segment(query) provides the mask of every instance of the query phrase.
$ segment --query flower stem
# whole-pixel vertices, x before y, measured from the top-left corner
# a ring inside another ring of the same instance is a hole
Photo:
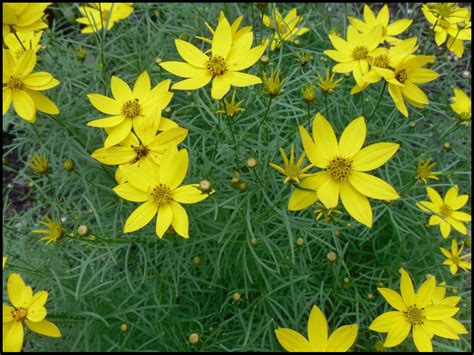
[[[385,89],[387,85],[387,83],[385,80],[384,83],[380,92],[379,95],[376,105],[373,110],[368,120],[371,120],[378,108],[380,103]]]

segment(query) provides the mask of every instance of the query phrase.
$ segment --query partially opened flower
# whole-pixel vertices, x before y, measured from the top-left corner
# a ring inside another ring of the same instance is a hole
[[[458,116],[458,120],[460,124],[467,125],[471,123],[471,100],[469,96],[459,88],[454,88],[454,96],[452,97],[453,103],[450,105],[452,109]]]
[[[313,139],[303,125],[299,127],[301,137],[305,152],[313,165],[325,170],[318,172],[304,180],[305,188],[317,191],[317,196],[327,209],[337,207],[340,196],[343,205],[350,215],[358,221],[368,227],[372,227],[372,210],[367,197],[384,200],[394,200],[400,197],[393,187],[382,179],[366,173],[379,167],[388,161],[399,148],[399,144],[386,142],[373,144],[362,149],[366,136],[366,127],[364,117],[360,116],[352,121],[345,129],[338,142],[331,124],[318,112],[313,123]],[[307,193],[314,196],[312,192]]]
[[[438,180],[440,179],[436,176],[441,174],[441,172],[436,172],[432,170],[436,166],[437,162],[433,162],[431,158],[430,158],[425,161],[419,161],[416,171],[415,179],[421,180],[425,184],[426,184],[428,179]]]
[[[4,44],[11,52],[17,58],[21,56],[25,51],[31,49],[37,52],[42,46],[39,44],[43,31],[36,32],[30,31],[32,32],[23,32],[11,33],[3,38]]]
[[[463,260],[464,259],[470,257],[470,254],[461,255],[464,246],[462,244],[460,249],[455,239],[453,239],[451,243],[451,252],[446,249],[441,247],[440,249],[447,259],[443,263],[443,265],[449,265],[451,274],[454,275],[457,273],[459,267],[466,271],[471,269],[471,262]]]
[[[358,325],[356,324],[342,326],[336,329],[333,333],[329,335],[328,325],[325,316],[316,304],[311,311],[308,323],[308,338],[306,338],[299,333],[289,328],[277,328],[275,331],[277,338],[282,347],[289,352],[347,352],[354,343],[358,332]]]
[[[3,116],[7,113],[12,103],[17,115],[33,124],[36,119],[36,110],[51,114],[58,114],[59,110],[53,102],[39,91],[47,90],[59,85],[59,81],[54,78],[50,73],[44,72],[33,72],[37,59],[35,50],[31,49],[23,52],[17,59],[9,50],[3,50]]]
[[[243,35],[233,43],[232,37],[232,30],[230,25],[225,16],[219,23],[213,35],[211,55],[209,56],[190,43],[179,39],[175,40],[176,48],[186,63],[173,61],[160,63],[161,67],[173,74],[187,79],[174,84],[171,89],[180,90],[193,90],[198,89],[206,85],[212,80],[212,85],[211,96],[215,99],[219,100],[226,95],[232,86],[243,87],[259,84],[263,81],[257,76],[240,72],[240,71],[248,68],[257,62],[262,55],[266,47],[265,45],[260,45],[251,49],[253,38],[253,33],[249,32]]]
[[[326,70],[326,74],[324,80],[322,77],[318,72],[317,74],[319,79],[319,83],[317,85],[322,89],[325,94],[329,94],[333,92],[337,87],[342,80],[342,78],[340,78],[336,80],[334,80],[335,72],[330,73],[330,71],[328,67]]]
[[[272,18],[264,14],[262,20],[264,25],[274,31],[270,46],[272,51],[280,47],[283,41],[288,41],[293,42],[300,36],[308,32],[310,28],[302,27],[301,25],[303,21],[303,16],[297,16],[297,9],[293,7],[284,18],[278,10],[279,9],[274,9]],[[268,44],[268,39],[263,43]]]
[[[47,230],[41,229],[31,231],[33,233],[45,236],[40,239],[46,242],[46,245],[51,243],[56,242],[60,239],[65,235],[65,231],[61,223],[57,220],[52,221],[49,217],[45,217],[45,221],[38,222],[48,228]]]
[[[105,28],[110,31],[114,24],[126,18],[131,15],[133,11],[133,7],[132,3],[89,3],[89,6],[83,6],[79,7],[79,10],[84,17],[81,17],[75,20],[79,23],[88,25],[81,30],[81,33],[90,33],[97,32]]]
[[[47,314],[47,310],[44,306],[48,297],[48,292],[42,291],[33,294],[31,286],[26,286],[20,275],[13,273],[9,275],[7,286],[8,295],[12,306],[3,303],[3,351],[8,352],[20,352],[22,349],[24,337],[23,321],[30,330],[39,334],[51,337],[60,337],[61,333],[57,326],[52,322],[45,320]]]
[[[306,172],[314,166],[310,164],[305,167],[302,167],[306,155],[307,154],[303,153],[295,164],[294,144],[292,144],[290,148],[290,160],[282,148],[280,148],[280,153],[285,167],[281,167],[273,163],[269,163],[270,166],[285,176],[284,182],[285,184],[292,183],[299,183],[307,177],[313,175]]]
[[[231,118],[235,116],[238,112],[242,112],[246,110],[240,107],[243,103],[244,102],[243,100],[236,102],[236,91],[234,91],[231,98],[230,102],[228,102],[225,98],[223,99],[222,108],[221,110],[216,111],[216,113],[224,113],[226,116]]]
[[[12,32],[27,32],[38,31],[48,27],[47,23],[44,20],[44,10],[52,3],[2,3],[3,21],[3,38]]]

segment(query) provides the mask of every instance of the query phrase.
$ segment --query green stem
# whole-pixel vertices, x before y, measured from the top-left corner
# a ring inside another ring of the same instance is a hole
[[[324,94],[325,100],[324,98],[325,104],[325,112],[327,117],[329,116],[328,105],[328,94],[326,93]]]
[[[24,51],[28,51],[27,50],[22,42],[18,36],[16,32],[17,31],[13,31],[13,33],[16,38],[22,47]]]
[[[380,92],[379,95],[376,105],[373,110],[369,118],[368,117],[368,121],[371,120],[378,108],[380,103],[385,89],[387,85],[387,83],[385,80],[384,83]]]
[[[420,50],[420,53],[423,53],[423,51],[428,41],[429,40],[425,40]],[[432,28],[431,27],[431,32],[432,30],[434,34],[434,29],[435,29],[438,23],[439,19],[438,17],[434,24]],[[431,37],[430,35],[429,37]]]

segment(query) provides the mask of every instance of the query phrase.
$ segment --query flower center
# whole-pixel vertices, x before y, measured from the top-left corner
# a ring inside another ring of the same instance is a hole
[[[295,165],[288,165],[286,169],[286,175],[292,179],[293,180],[298,180],[298,178],[300,174],[300,169]]]
[[[161,184],[153,188],[153,189],[151,193],[153,200],[158,206],[159,207],[166,204],[170,203],[172,200],[172,191],[166,186],[162,184]]]
[[[439,19],[438,26],[439,26],[444,29],[446,30],[449,29],[450,25],[451,25],[449,21],[442,19],[440,21]]]
[[[442,216],[447,217],[449,217],[452,213],[452,208],[451,210],[450,206],[443,204],[440,208],[440,212]]]
[[[16,322],[21,321],[26,318],[28,311],[27,309],[23,308],[14,308],[11,312],[13,317],[15,320]]]
[[[459,256],[453,255],[451,258],[451,260],[454,264],[459,265],[459,264],[461,260]]]
[[[389,60],[387,56],[385,55],[379,55],[374,58],[372,66],[373,65],[377,67],[384,68],[386,69],[389,68]]]
[[[366,58],[368,54],[368,50],[367,47],[363,46],[357,46],[353,51],[352,55],[354,60],[359,60],[364,59]]]
[[[405,69],[403,69],[396,73],[395,77],[400,83],[404,83],[407,80],[408,76]]]
[[[23,84],[22,85],[22,81],[18,78],[12,76],[9,81],[7,85],[10,89],[21,89]]]
[[[352,169],[352,160],[345,158],[340,157],[336,157],[329,162],[327,169],[330,175],[334,180],[339,181],[343,181],[349,176]]]
[[[418,325],[423,324],[424,317],[423,312],[424,308],[418,308],[414,305],[409,307],[407,311],[405,312],[404,313],[408,320],[412,325]]]
[[[217,75],[222,75],[226,70],[226,64],[224,58],[220,56],[212,56],[208,61],[206,64],[206,67],[213,77]]]
[[[130,100],[124,103],[121,110],[122,114],[128,119],[132,119],[139,115],[140,113],[140,108],[139,99],[133,99],[135,100]]]
[[[141,144],[138,146],[132,146],[132,147],[136,154],[136,157],[129,163],[133,164],[137,162],[142,158],[147,156],[149,152],[149,149],[145,146]]]

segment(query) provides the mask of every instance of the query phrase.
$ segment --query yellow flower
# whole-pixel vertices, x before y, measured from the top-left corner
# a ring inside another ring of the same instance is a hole
[[[423,212],[434,213],[429,220],[429,225],[440,225],[441,234],[445,238],[449,237],[451,230],[451,226],[462,234],[467,235],[467,229],[463,222],[471,222],[471,215],[467,213],[458,211],[460,209],[467,203],[469,196],[467,195],[458,195],[458,188],[456,184],[448,190],[443,200],[436,190],[430,187],[426,187],[427,194],[430,200],[431,201],[421,201],[416,204]]]
[[[50,89],[58,85],[59,81],[54,79],[52,75],[46,72],[32,72],[36,64],[36,55],[35,51],[30,49],[24,52],[17,58],[8,50],[3,50],[3,116],[7,113],[12,102],[15,110],[18,115],[29,122],[34,123],[36,119],[36,110],[51,114],[58,114],[59,110],[54,103],[39,91]]]
[[[241,108],[240,105],[242,105],[244,101],[243,100],[236,103],[236,97],[235,99],[236,91],[234,91],[232,95],[231,101],[229,103],[224,97],[224,103],[220,103],[222,104],[222,110],[219,110],[215,112],[218,113],[222,113],[227,114],[225,115],[229,117],[233,117],[240,111],[245,111],[245,109]]]
[[[45,221],[40,221],[39,223],[47,227],[49,229],[45,230],[33,230],[32,233],[38,234],[42,234],[47,235],[39,240],[45,240],[46,241],[46,245],[50,243],[55,242],[62,238],[65,234],[65,230],[63,229],[62,224],[58,221],[57,220],[53,221],[48,217],[46,217]]]
[[[161,82],[152,89],[150,79],[148,74],[145,70],[138,78],[134,86],[132,91],[125,81],[115,76],[112,76],[111,83],[111,88],[114,99],[100,94],[90,94],[86,96],[97,110],[113,116],[109,117],[90,121],[86,125],[94,127],[111,128],[104,143],[105,148],[121,143],[131,132],[133,126],[135,133],[144,136],[152,132],[156,132],[161,123],[161,112],[169,103],[173,97],[173,93],[168,91],[170,83],[169,79]]]
[[[317,196],[327,209],[336,207],[340,196],[343,205],[350,215],[355,219],[368,227],[372,227],[372,210],[367,197],[383,200],[394,200],[400,197],[393,187],[381,179],[364,172],[373,170],[379,167],[389,160],[399,148],[399,144],[384,142],[370,145],[362,149],[366,136],[366,126],[364,117],[360,116],[352,121],[345,129],[338,142],[331,124],[318,112],[313,123],[313,139],[302,125],[299,129],[302,142],[306,153],[309,159],[314,166],[324,169],[305,179],[305,187],[317,191]],[[314,192],[301,191],[299,199],[314,198]]]
[[[51,3],[3,3],[3,37],[7,36],[11,32],[26,32],[37,31],[48,27],[48,25],[43,21],[44,11]]]
[[[458,88],[454,88],[454,96],[452,97],[453,103],[450,105],[454,112],[458,114],[458,120],[460,124],[469,125],[471,122],[471,100],[468,95]]]
[[[455,239],[454,238],[451,243],[451,252],[444,248],[440,248],[441,252],[448,258],[443,263],[443,265],[449,265],[451,274],[454,275],[457,273],[459,267],[466,271],[471,269],[471,262],[462,260],[470,256],[472,254],[460,255],[462,251],[464,246],[462,244],[460,250]]]
[[[271,75],[267,78],[266,72],[263,72],[263,83],[265,92],[270,96],[273,97],[277,96],[282,89],[283,84],[284,84],[287,79],[288,78],[284,78],[282,81],[280,78],[281,68],[277,69],[276,73],[274,73],[274,69],[272,66]]]
[[[132,3],[89,3],[89,6],[83,6],[79,7],[79,10],[84,17],[76,18],[76,22],[87,25],[86,27],[81,30],[81,33],[89,33],[98,32],[104,28],[107,23],[107,30],[110,30],[114,24],[126,18],[132,14],[133,10]]]
[[[335,72],[333,72],[330,76],[330,72],[328,67],[326,70],[326,75],[324,79],[322,77],[319,73],[317,73],[319,80],[318,86],[327,94],[329,94],[333,92],[338,85],[339,87],[339,82],[343,79],[334,80]]]
[[[283,18],[280,12],[276,8],[273,12],[272,19],[267,15],[263,15],[263,24],[270,29],[274,30],[273,38],[271,39],[271,43],[270,47],[272,51],[280,47],[283,41],[287,41],[294,42],[296,38],[304,34],[309,31],[309,28],[303,27],[298,27],[303,21],[303,16],[297,16],[297,10],[298,9],[294,8],[289,11],[287,15]],[[269,40],[267,40],[263,43],[268,44]]]
[[[434,304],[432,300],[434,296],[436,287],[436,281],[433,275],[421,285],[415,293],[411,278],[402,267],[401,271],[401,295],[394,290],[386,288],[378,288],[378,290],[386,300],[397,311],[389,311],[379,316],[370,324],[369,329],[380,333],[388,333],[383,347],[393,347],[398,345],[403,342],[412,330],[413,340],[418,351],[429,352],[433,352],[431,340],[434,335],[450,339],[459,339],[458,333],[455,328],[450,325],[452,317],[459,309],[459,308],[445,304],[438,303]]]
[[[294,145],[292,144],[290,148],[290,157],[289,161],[286,154],[282,148],[280,148],[280,153],[282,157],[284,163],[284,167],[281,167],[273,163],[269,163],[270,166],[285,176],[284,182],[285,184],[292,183],[299,183],[305,178],[313,174],[306,174],[306,172],[314,166],[311,164],[303,168],[302,167],[306,155],[304,152],[298,160],[296,164],[294,162]]]
[[[157,214],[156,233],[161,239],[170,225],[181,236],[188,239],[188,215],[180,203],[191,204],[199,202],[207,198],[210,194],[201,192],[198,184],[192,184],[180,186],[186,175],[188,166],[188,154],[186,149],[177,151],[176,147],[171,147],[164,155],[159,169],[153,166],[124,165],[121,169],[127,182],[121,183],[113,189],[120,197],[133,202],[145,202],[128,217],[124,227],[124,232],[129,233],[137,230],[148,224],[153,217]]]
[[[382,27],[378,24],[370,33],[360,34],[354,27],[350,25],[347,31],[347,41],[335,35],[329,35],[330,40],[336,50],[325,50],[323,53],[339,63],[333,67],[333,72],[342,73],[348,73],[352,72],[357,85],[362,86],[363,84],[363,76],[369,72],[369,64],[368,59],[381,41],[382,35]]]
[[[256,76],[239,72],[248,68],[257,62],[262,55],[266,47],[265,45],[260,45],[251,49],[253,38],[253,32],[247,32],[234,42],[232,40],[232,30],[230,25],[225,16],[219,23],[213,35],[211,56],[208,56],[192,44],[179,39],[175,39],[175,44],[179,53],[186,63],[173,61],[160,63],[161,67],[173,74],[187,79],[174,84],[171,89],[180,90],[193,90],[198,89],[206,85],[212,80],[212,85],[211,96],[215,99],[220,100],[229,91],[231,86],[244,87],[262,83],[261,79]]]
[[[303,101],[307,104],[309,104],[313,103],[316,99],[316,94],[315,89],[313,84],[305,84],[301,89],[301,93]]]
[[[436,175],[442,174],[440,172],[436,172],[432,171],[432,170],[437,163],[432,161],[431,157],[425,161],[420,161],[418,164],[416,171],[415,179],[421,180],[422,182],[426,184],[428,179],[439,180],[439,179]]]
[[[387,5],[384,5],[376,17],[368,5],[364,5],[364,22],[352,16],[348,17],[349,23],[362,33],[371,33],[379,24],[382,28],[382,33],[381,42],[386,41],[390,43],[397,43],[401,40],[395,37],[405,31],[411,24],[413,20],[407,19],[401,19],[389,24],[389,10]]]
[[[3,303],[3,351],[8,352],[20,352],[22,348],[24,335],[23,321],[30,330],[39,334],[51,337],[61,337],[61,332],[55,324],[46,320],[47,311],[44,306],[48,297],[48,291],[40,291],[33,294],[31,286],[26,286],[20,275],[13,273],[9,275],[7,286],[8,295],[12,306]]]
[[[25,51],[31,49],[35,51],[35,54],[42,46],[39,44],[43,31],[37,32],[17,32],[15,37],[15,33],[11,33],[3,38],[5,46],[7,47],[16,58],[20,57]],[[21,42],[20,44],[19,39]]]
[[[27,168],[28,167],[34,171],[41,174],[46,174],[50,171],[49,170],[48,160],[44,151],[41,157],[38,153],[39,152],[35,152],[33,155],[32,159],[32,163],[27,164]]]
[[[289,352],[347,352],[354,343],[358,332],[358,325],[356,324],[342,326],[338,328],[328,337],[329,333],[328,326],[326,319],[319,307],[315,305],[312,309],[309,317],[308,326],[308,338],[306,338],[299,333],[289,328],[276,328],[275,333],[277,338],[282,347]]]

